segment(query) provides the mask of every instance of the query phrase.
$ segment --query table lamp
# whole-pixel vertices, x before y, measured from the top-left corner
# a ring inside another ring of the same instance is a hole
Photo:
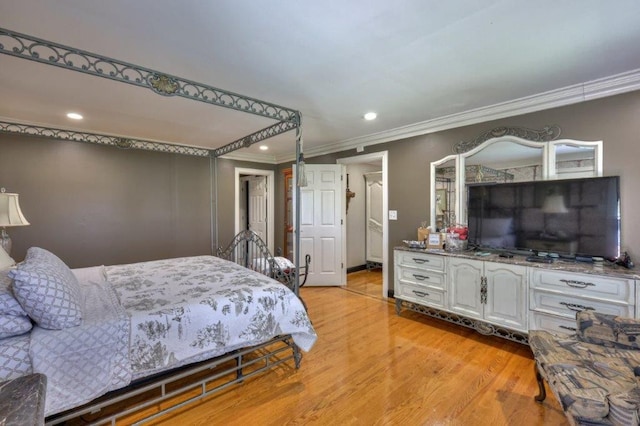
[[[6,230],[6,227],[30,225],[21,211],[19,204],[19,194],[6,192],[5,188],[0,188],[0,227],[2,228],[0,231],[0,244],[9,255],[13,244]]]

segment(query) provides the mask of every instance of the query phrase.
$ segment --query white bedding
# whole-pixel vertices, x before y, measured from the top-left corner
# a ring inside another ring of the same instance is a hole
[[[132,380],[190,363],[214,357],[242,347],[248,347],[265,342],[279,335],[289,335],[301,349],[307,351],[312,347],[317,337],[300,299],[282,284],[265,276],[214,256],[199,256],[114,266],[89,268],[74,270],[83,294],[83,320],[80,326],[57,330],[48,330],[35,326],[31,333],[30,352],[33,371],[47,374],[48,380],[45,412],[48,416],[85,403],[111,390],[126,386]]]

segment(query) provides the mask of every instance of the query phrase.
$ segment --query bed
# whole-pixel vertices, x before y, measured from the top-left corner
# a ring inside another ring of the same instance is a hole
[[[267,253],[258,258],[247,257],[247,248],[256,243],[246,234],[234,239],[230,250],[219,253],[228,260],[210,256],[71,270],[53,254],[36,249],[27,257],[45,257],[57,272],[43,279],[49,289],[49,277],[65,291],[55,288],[47,304],[33,302],[27,314],[12,293],[17,282],[38,271],[17,271],[13,277],[0,275],[0,298],[5,297],[5,324],[11,332],[0,339],[0,352],[6,355],[0,362],[0,378],[10,379],[34,371],[46,370],[48,379],[46,415],[51,423],[104,410],[109,404],[141,395],[152,389],[160,394],[147,404],[157,404],[188,388],[201,387],[199,398],[290,360],[298,367],[302,350],[309,349],[315,340],[315,333],[298,294],[301,278],[309,265],[301,266],[300,253],[296,251],[293,266],[281,265]],[[177,97],[256,116],[261,127],[250,127],[253,132],[214,149],[203,149],[172,143],[7,121],[0,121],[0,132],[42,136],[54,139],[100,144],[121,149],[139,149],[209,158],[213,181],[211,191],[212,254],[219,245],[218,194],[218,160],[235,151],[291,131],[295,132],[295,167],[303,167],[302,115],[299,111],[138,65],[6,29],[0,28],[0,53],[49,66],[147,89],[163,97]],[[255,319],[243,331],[221,322],[199,324],[187,312],[220,311],[223,318],[243,315]],[[296,175],[295,245],[300,248],[300,186]],[[190,385],[172,390],[174,382],[188,376]],[[215,385],[210,384],[208,370],[223,368],[224,372],[214,374]],[[275,311],[285,313],[285,323],[277,322]],[[169,342],[160,344],[155,337],[167,334]],[[231,372],[234,378],[217,381],[226,372]],[[205,291],[213,282],[222,286],[216,290]],[[66,363],[67,369],[54,367],[57,363]],[[114,415],[105,418],[114,423],[118,416]],[[225,342],[235,335],[244,339]],[[190,338],[188,346],[176,343]],[[181,283],[176,290],[167,283]],[[273,123],[262,128],[265,119]],[[192,305],[186,300],[193,296]]]
[[[273,364],[293,359],[297,368],[300,360],[299,348],[307,352],[316,341],[316,335],[303,303],[290,288],[265,274],[243,267],[235,262],[214,256],[197,256],[110,266],[101,266],[71,270],[54,254],[44,249],[31,247],[24,262],[0,273],[0,306],[5,318],[13,317],[22,319],[23,328],[4,325],[5,334],[0,341],[0,376],[5,380],[36,372],[47,375],[45,414],[51,423],[98,411],[112,403],[108,398],[83,406],[101,396],[112,392],[118,401],[138,394],[160,382],[164,393],[164,384],[178,376],[182,378],[191,373],[183,366],[191,366],[202,371],[230,360],[235,363],[233,384],[247,378],[242,372],[245,359],[257,359],[247,356],[257,351],[267,364],[260,372]],[[271,276],[283,274],[273,259],[267,256]],[[276,349],[269,353],[269,345],[281,343]],[[282,357],[282,350],[290,350],[291,356]],[[167,394],[165,399],[174,395],[175,391]],[[9,329],[19,334],[10,336]],[[157,404],[158,397],[149,404]]]

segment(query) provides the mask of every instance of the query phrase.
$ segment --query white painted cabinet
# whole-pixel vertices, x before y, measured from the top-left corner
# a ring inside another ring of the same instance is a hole
[[[635,289],[640,278],[631,271],[614,268],[558,263],[551,265],[538,264],[525,266],[516,264],[522,259],[505,260],[497,256],[481,259],[474,256],[454,255],[446,253],[428,253],[399,249],[395,251],[395,294],[397,311],[406,308],[444,320],[474,329],[483,334],[490,334],[527,344],[527,331],[539,329],[555,332],[575,333],[576,313],[586,309],[619,316],[640,318],[640,291]]]
[[[450,310],[470,318],[481,319],[492,324],[520,331],[527,331],[527,278],[526,267],[521,266],[461,258],[450,258],[448,271],[449,279]]]
[[[483,315],[483,306],[481,297],[482,287],[484,282],[483,277],[483,262],[475,260],[455,258],[450,258],[448,271],[449,279],[449,293],[450,297],[449,306],[452,311],[471,318],[482,319]]]
[[[524,331],[528,331],[527,280],[527,268],[523,266],[489,262],[484,262],[485,272],[486,288],[484,316],[485,320],[495,324],[499,324],[512,329]]]

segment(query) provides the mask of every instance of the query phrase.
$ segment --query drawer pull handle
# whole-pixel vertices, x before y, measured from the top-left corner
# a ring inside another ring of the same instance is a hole
[[[418,280],[422,281],[426,280],[430,278],[429,276],[426,276],[414,274],[412,275]]]
[[[428,262],[429,262],[429,260],[420,258],[412,258],[413,261],[417,263],[422,264]]]
[[[560,325],[557,327],[564,329],[572,331],[577,331],[577,329],[576,328],[562,325]]]
[[[574,280],[561,279],[560,281],[571,287],[578,288],[585,288],[589,286],[595,286],[595,284],[587,282]]]
[[[430,295],[427,293],[415,290],[412,290],[414,294],[415,294],[420,297],[425,297]]]
[[[595,308],[577,304],[574,304],[566,302],[560,302],[560,304],[565,306],[569,309],[573,311],[580,312],[586,310],[595,310]]]

